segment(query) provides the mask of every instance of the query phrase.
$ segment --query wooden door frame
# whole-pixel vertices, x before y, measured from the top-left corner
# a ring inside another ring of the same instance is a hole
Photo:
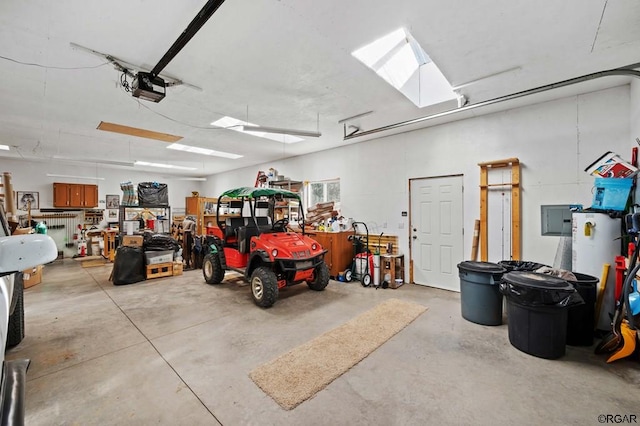
[[[432,176],[428,176],[409,178],[408,181],[408,197],[409,201],[408,216],[409,219],[407,233],[408,231],[409,257],[409,281],[411,284],[415,284],[414,279],[414,268],[412,252],[412,241],[411,234],[412,230],[411,226],[412,222],[412,212],[411,185],[412,181],[415,181],[425,179],[433,179],[455,177],[462,177],[463,209],[464,207],[464,173],[455,174]],[[464,214],[463,216],[463,237],[464,235]]]

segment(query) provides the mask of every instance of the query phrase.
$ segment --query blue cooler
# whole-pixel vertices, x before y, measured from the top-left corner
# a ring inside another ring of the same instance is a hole
[[[633,178],[596,178],[595,183],[592,208],[599,210],[607,210],[624,211],[627,203],[633,182]]]

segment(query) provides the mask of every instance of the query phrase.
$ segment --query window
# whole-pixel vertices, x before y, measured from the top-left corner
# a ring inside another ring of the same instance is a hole
[[[340,184],[339,179],[330,180],[313,182],[307,183],[307,208],[315,205],[319,203],[329,202],[334,201],[334,210],[339,210],[340,204]]]

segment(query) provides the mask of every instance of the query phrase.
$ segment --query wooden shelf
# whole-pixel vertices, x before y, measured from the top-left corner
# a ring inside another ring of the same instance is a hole
[[[186,215],[193,216],[196,220],[196,227],[195,231],[197,235],[206,235],[206,224],[205,217],[215,217],[215,213],[205,213],[208,211],[215,210],[218,200],[217,198],[203,197],[185,197],[185,209]]]
[[[278,220],[287,217],[290,221],[293,220],[298,221],[299,219],[300,204],[296,201],[289,201],[285,206],[273,206],[274,213],[274,220]],[[303,185],[303,181],[291,180],[287,180],[269,181],[268,183],[269,187],[283,189],[298,193],[302,190]]]

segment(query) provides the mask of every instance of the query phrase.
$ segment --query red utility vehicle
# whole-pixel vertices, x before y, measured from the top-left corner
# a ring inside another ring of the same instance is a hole
[[[203,273],[205,281],[209,284],[218,284],[223,281],[226,270],[241,272],[251,285],[253,300],[259,306],[267,308],[277,301],[279,289],[304,282],[313,290],[323,291],[329,282],[329,271],[324,260],[325,250],[314,240],[304,234],[304,225],[301,234],[288,230],[288,219],[273,220],[276,203],[283,201],[296,201],[300,207],[300,223],[305,224],[299,194],[282,189],[241,187],[224,192],[218,199],[216,210],[216,227],[212,228],[214,234],[207,237],[208,252],[203,259]],[[226,214],[220,214],[223,208]]]

